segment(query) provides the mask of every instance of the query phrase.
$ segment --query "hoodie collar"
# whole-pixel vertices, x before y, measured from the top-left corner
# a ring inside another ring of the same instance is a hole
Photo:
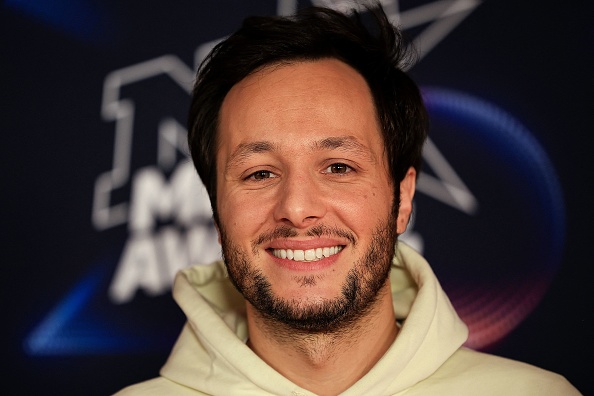
[[[230,389],[236,389],[241,394],[301,395],[308,396],[314,394],[297,386],[270,367],[249,349],[244,342],[248,335],[244,300],[228,279],[224,263],[220,261],[208,266],[196,266],[180,271],[176,277],[173,293],[175,299],[189,319],[160,374],[173,381],[208,394],[230,394]],[[390,276],[396,318],[403,323],[396,340],[380,360],[364,377],[342,394],[346,396],[366,394],[389,395],[403,390],[426,378],[438,369],[466,340],[469,331],[455,312],[429,265],[419,254],[403,243],[399,241]]]

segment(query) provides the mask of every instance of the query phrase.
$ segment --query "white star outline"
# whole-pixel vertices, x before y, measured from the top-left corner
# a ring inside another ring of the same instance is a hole
[[[189,67],[175,55],[165,55],[111,72],[106,77],[104,82],[101,112],[102,118],[105,122],[115,121],[115,134],[112,169],[99,175],[95,182],[92,210],[92,222],[97,230],[104,230],[126,223],[128,218],[128,202],[111,204],[111,195],[113,191],[126,185],[130,179],[130,161],[132,152],[133,130],[135,108],[133,100],[120,98],[121,90],[124,86],[161,75],[167,75],[184,91],[190,95],[197,67],[208,53],[222,38],[201,44],[196,50],[194,57],[194,69]],[[402,11],[397,0],[382,0],[381,3],[392,22],[403,29],[407,29],[428,24],[415,38],[412,43],[419,51],[419,62],[477,7],[481,4],[481,0],[439,0]],[[431,197],[470,215],[477,211],[479,203],[432,141],[428,139],[423,152],[423,160],[433,170],[435,177],[423,172],[419,176],[417,190]],[[160,124],[158,130],[158,165],[163,168],[171,168],[175,163],[177,150],[187,155],[186,129],[173,118],[166,118]],[[320,5],[344,11],[353,8],[354,3],[350,1],[330,0],[314,0],[313,5]],[[277,0],[277,12],[280,16],[294,13],[297,7],[297,0]]]

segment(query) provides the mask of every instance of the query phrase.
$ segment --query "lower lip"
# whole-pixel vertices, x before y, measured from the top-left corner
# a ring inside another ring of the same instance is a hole
[[[279,258],[275,256],[270,252],[268,253],[272,258],[276,264],[286,269],[293,271],[297,271],[308,272],[322,270],[327,268],[333,265],[342,253],[341,251],[329,257],[325,257],[319,260],[315,261],[297,261],[286,259]]]

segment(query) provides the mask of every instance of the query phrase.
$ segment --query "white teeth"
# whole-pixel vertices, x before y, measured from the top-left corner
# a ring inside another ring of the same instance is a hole
[[[341,251],[343,247],[341,246],[331,246],[333,247],[328,247],[304,250],[292,249],[273,249],[273,255],[278,258],[287,259],[297,261],[316,261],[326,257],[329,257]]]
[[[305,252],[302,250],[294,250],[293,253],[295,262],[296,261],[304,261],[305,259]]]

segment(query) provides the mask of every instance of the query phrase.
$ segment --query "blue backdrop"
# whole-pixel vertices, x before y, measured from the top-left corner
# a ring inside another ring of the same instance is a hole
[[[180,267],[208,262],[220,256],[207,197],[187,157],[185,121],[195,67],[214,44],[237,28],[245,16],[285,14],[312,3],[343,9],[348,2],[335,0],[220,1],[130,2],[86,0],[6,0],[2,6],[2,190],[4,267],[2,301],[9,322],[3,326],[5,380],[22,394],[103,395],[156,375],[185,320],[169,294],[172,277]],[[424,150],[425,165],[419,181],[412,227],[402,238],[425,254],[472,333],[467,346],[531,363],[564,375],[585,394],[594,392],[592,381],[592,269],[590,224],[594,221],[590,200],[592,164],[591,140],[593,6],[589,2],[444,0],[384,0],[386,10],[419,48],[420,61],[409,70],[421,87],[431,118],[430,140]]]

